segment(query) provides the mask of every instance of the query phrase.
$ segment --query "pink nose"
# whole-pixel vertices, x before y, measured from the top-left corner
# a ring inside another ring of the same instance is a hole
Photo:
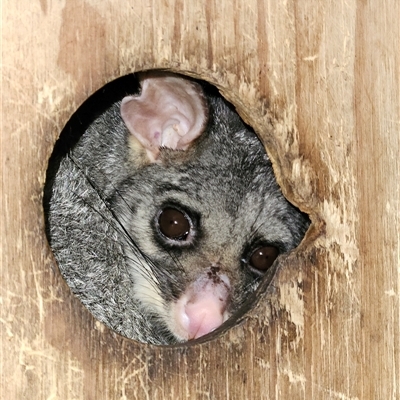
[[[205,335],[211,332],[220,326],[224,321],[223,313],[225,308],[225,301],[212,295],[203,297],[196,301],[188,303],[185,307],[185,312],[189,321],[188,329],[187,330],[189,339],[195,339]]]
[[[201,276],[192,284],[188,288],[175,305],[175,309],[174,316],[177,336],[183,337],[186,340],[199,338],[211,332],[220,326],[227,318],[227,313],[226,311],[229,300],[229,296],[230,284],[229,279],[225,274],[220,274],[217,279],[206,276]]]

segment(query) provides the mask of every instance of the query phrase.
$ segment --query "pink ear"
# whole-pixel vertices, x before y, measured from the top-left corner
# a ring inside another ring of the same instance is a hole
[[[155,161],[159,154],[161,146],[173,149],[186,150],[193,141],[203,132],[208,116],[206,102],[200,86],[195,83],[173,74],[159,72],[141,73],[139,79],[142,89],[140,94],[136,96],[127,96],[122,100],[121,109],[121,115],[130,132],[136,137],[146,150],[150,160]]]

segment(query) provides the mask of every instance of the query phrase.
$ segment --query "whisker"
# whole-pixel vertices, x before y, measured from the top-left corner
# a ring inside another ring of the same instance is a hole
[[[153,284],[154,276],[148,269],[150,265],[153,270],[159,270],[150,258],[141,251],[119,218],[103,196],[101,192],[73,158],[69,153],[69,158],[75,166],[83,175],[97,196],[110,214],[112,218],[107,218],[101,210],[99,210],[82,197],[75,193],[84,203],[88,207],[98,214],[104,221],[116,231],[122,233],[134,254],[137,258],[130,258],[135,264],[141,267],[136,270],[144,276],[150,278]],[[158,289],[157,282],[154,282],[154,288]]]
[[[168,251],[167,252],[168,254],[180,271],[184,273],[185,272],[183,267],[182,266],[182,265],[177,257]],[[127,207],[129,211],[131,211],[133,214],[133,208],[129,205],[125,199],[125,198],[118,189],[114,188],[115,192]],[[170,274],[170,278],[172,278],[175,276],[171,275]]]

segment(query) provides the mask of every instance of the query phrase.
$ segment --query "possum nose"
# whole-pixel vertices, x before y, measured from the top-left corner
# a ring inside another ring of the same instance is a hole
[[[197,279],[187,290],[177,302],[178,311],[176,315],[178,328],[180,332],[179,336],[183,336],[186,340],[199,338],[211,332],[217,328],[226,320],[228,315],[226,311],[229,300],[229,296],[230,284],[227,275],[213,275],[212,279],[203,276]]]
[[[223,301],[212,297],[203,298],[199,301],[195,301],[187,304],[185,308],[185,312],[189,322],[187,330],[189,339],[195,339],[205,335],[211,332],[220,326],[224,321],[223,312],[224,314],[223,305],[222,307],[217,303]]]

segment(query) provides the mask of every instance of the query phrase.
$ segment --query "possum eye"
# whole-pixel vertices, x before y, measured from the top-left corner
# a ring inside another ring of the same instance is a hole
[[[250,256],[249,263],[250,267],[258,272],[264,273],[270,268],[275,260],[279,254],[279,249],[274,246],[269,245],[265,245],[256,249]]]
[[[189,221],[189,217],[184,213],[174,208],[169,207],[162,210],[159,216],[158,221],[159,229],[162,234],[166,237],[172,240],[179,241],[184,241],[188,236],[190,232],[191,225]]]

